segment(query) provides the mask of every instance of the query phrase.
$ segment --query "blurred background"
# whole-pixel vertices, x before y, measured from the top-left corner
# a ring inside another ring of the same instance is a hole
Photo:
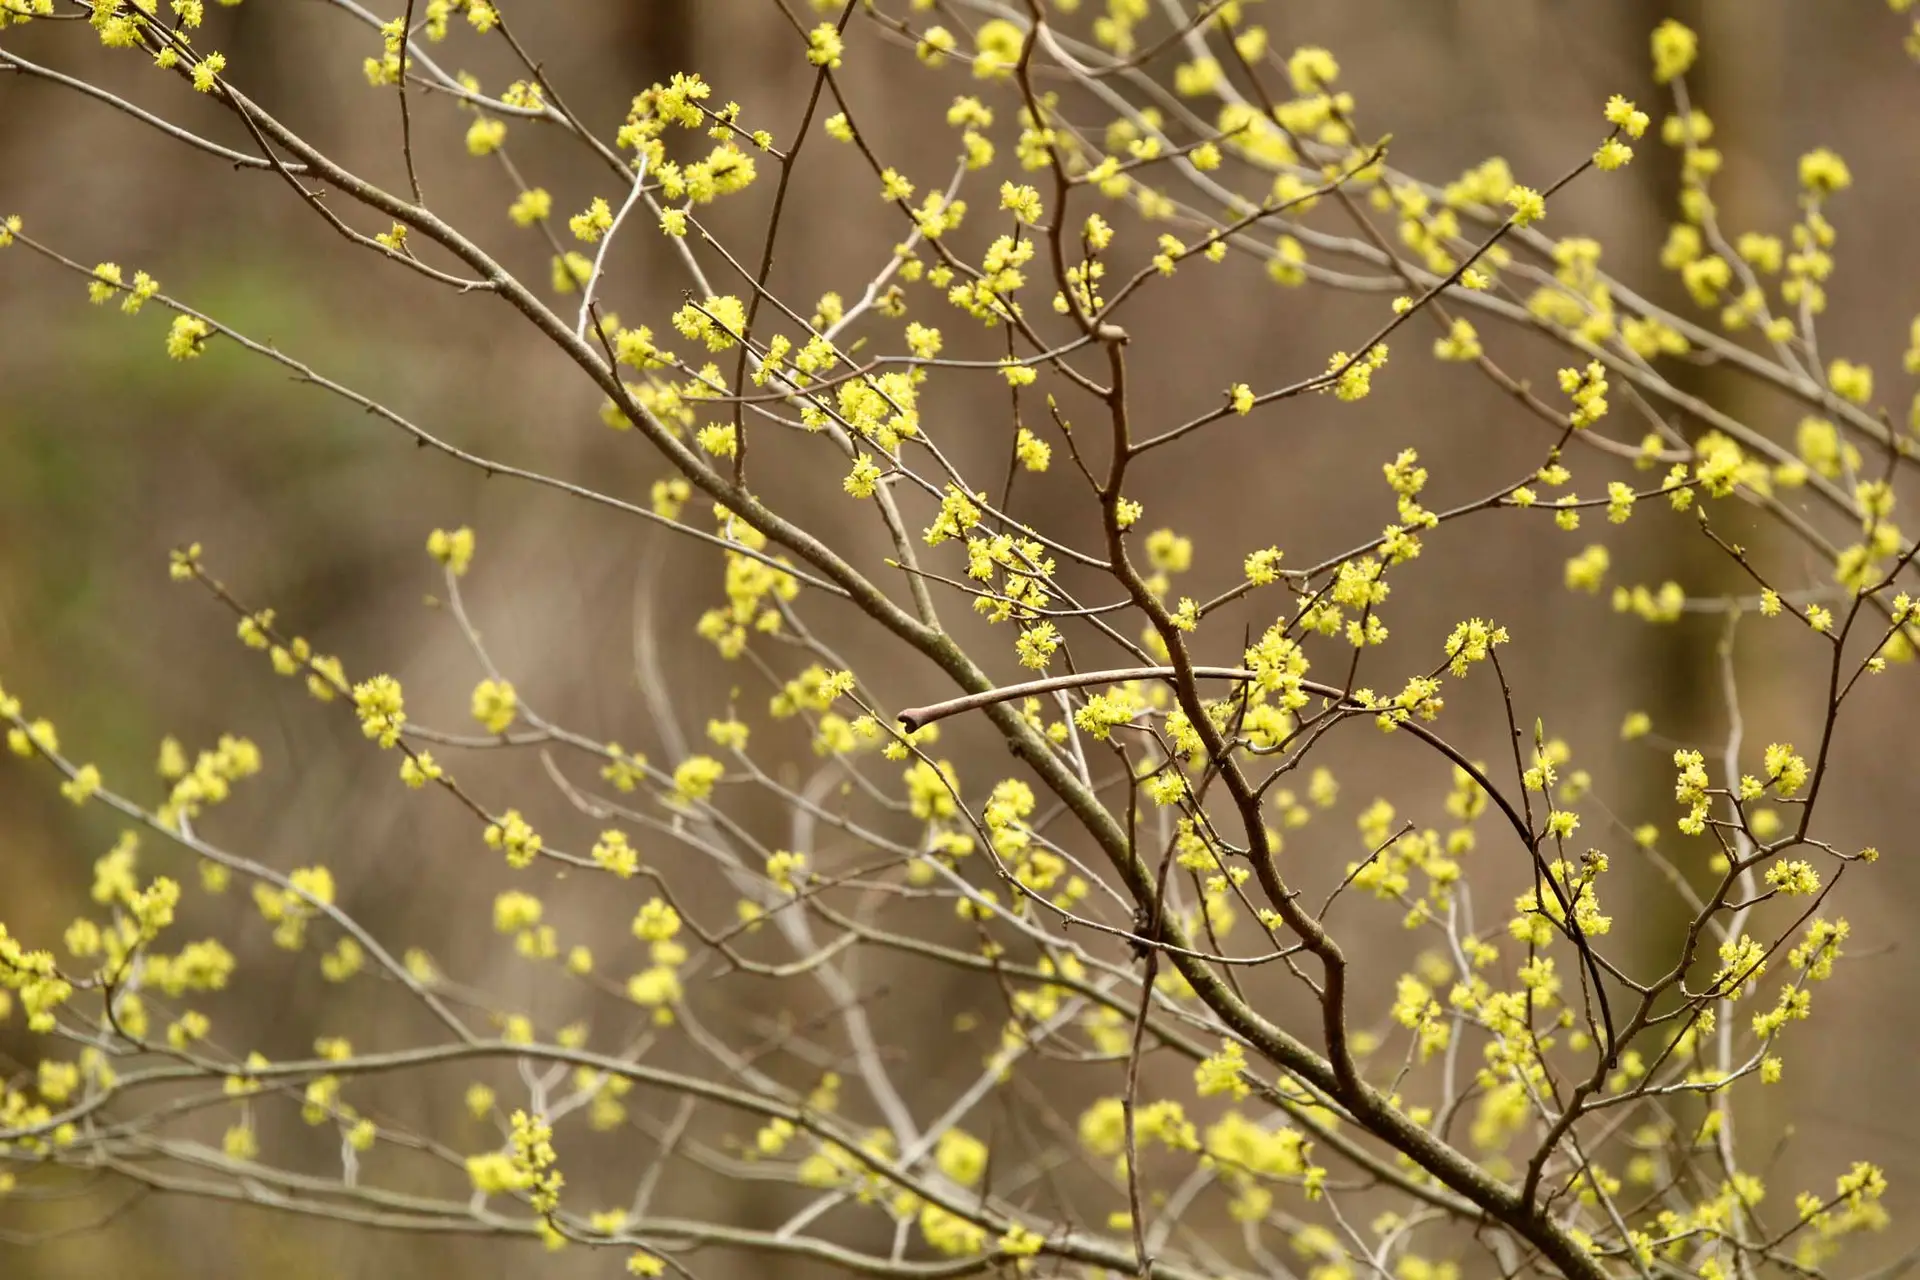
[[[465,814],[397,786],[391,762],[236,645],[231,617],[202,592],[167,582],[167,549],[198,540],[213,573],[363,676],[385,669],[403,680],[415,718],[457,729],[479,668],[446,612],[423,604],[441,585],[421,546],[432,527],[473,526],[481,547],[466,606],[524,697],[571,729],[673,758],[636,657],[636,627],[653,627],[658,675],[693,741],[744,680],[691,631],[719,595],[718,553],[660,541],[647,525],[466,468],[226,343],[184,366],[163,357],[164,317],[87,305],[84,281],[18,249],[0,254],[0,680],[116,786],[157,803],[154,757],[163,734],[197,749],[232,731],[259,743],[269,768],[212,819],[211,838],[283,869],[327,862],[348,905],[378,936],[425,947],[466,981],[557,1026],[580,1015],[490,933],[489,906],[506,877]],[[1899,48],[1905,25],[1879,0],[1296,0],[1261,7],[1277,48],[1320,43],[1339,55],[1366,134],[1392,133],[1395,167],[1440,182],[1493,154],[1540,187],[1592,150],[1609,93],[1661,111],[1648,75],[1647,32],[1668,15],[1699,31],[1703,54],[1688,82],[1727,157],[1715,190],[1725,228],[1785,234],[1795,215],[1795,159],[1818,144],[1844,155],[1856,179],[1830,210],[1840,236],[1822,347],[1874,365],[1897,417],[1914,389],[1894,375],[1920,295],[1910,213],[1920,195],[1919,69]],[[499,301],[457,295],[352,250],[270,174],[237,172],[71,90],[0,72],[0,210],[72,258],[152,271],[167,292],[371,395],[462,447],[642,501],[662,467],[635,439],[598,423],[599,394]],[[1435,536],[1395,593],[1387,672],[1424,668],[1461,617],[1492,616],[1514,634],[1508,668],[1522,717],[1567,740],[1597,783],[1586,832],[1620,867],[1607,899],[1623,954],[1664,968],[1679,918],[1671,894],[1630,854],[1625,829],[1650,820],[1671,831],[1672,742],[1716,749],[1727,733],[1715,612],[1651,627],[1562,589],[1563,561],[1599,536],[1597,513],[1577,535],[1496,515]],[[1817,993],[1811,1034],[1787,1034],[1785,1082],[1742,1095],[1742,1141],[1767,1161],[1778,1207],[1866,1158],[1887,1168],[1896,1227],[1855,1257],[1894,1257],[1915,1240],[1920,1118],[1896,1102],[1916,1085],[1920,973],[1906,936],[1920,881],[1901,836],[1914,805],[1911,719],[1920,691],[1904,667],[1849,711],[1823,805],[1826,837],[1888,856],[1848,877],[1835,905],[1855,926],[1839,980]],[[1305,565],[1371,537],[1391,510],[1378,468],[1411,444],[1433,474],[1428,505],[1443,508],[1539,463],[1545,434],[1470,370],[1425,360],[1426,330],[1404,339],[1364,405],[1302,402],[1164,452],[1136,483],[1149,520],[1192,536],[1200,567],[1179,589],[1203,598],[1231,583],[1245,552],[1274,543]],[[0,1241],[0,1276],[225,1275],[610,1274],[615,1258],[515,1242],[420,1239],[157,1195],[112,1214],[123,1188],[39,1212],[0,1204],[0,1227],[98,1225],[28,1247]],[[764,0],[565,0],[508,16],[576,113],[610,136],[636,91],[692,68],[785,144],[810,83],[790,29]],[[1175,285],[1132,314],[1139,421],[1177,423],[1235,379],[1272,386],[1316,370],[1378,323],[1380,299],[1281,289],[1245,266]],[[202,43],[225,52],[233,81],[304,136],[375,182],[404,190],[394,101],[361,79],[375,34],[317,0],[253,0],[214,12]],[[78,911],[116,825],[59,799],[47,772],[0,764],[0,916],[15,935],[46,946]],[[183,910],[182,938],[219,930],[242,967],[217,1021],[224,1042],[292,1057],[319,1034],[382,1035],[308,960],[289,962],[233,891]],[[839,153],[802,172],[784,225],[776,284],[796,301],[863,288],[903,231]],[[1677,194],[1672,153],[1649,139],[1626,172],[1584,180],[1553,208],[1551,231],[1601,238],[1607,267],[1646,296],[1686,309],[1679,283],[1653,263]],[[934,187],[952,141],[938,114],[968,83],[963,67],[936,82],[857,22],[844,80],[874,148]],[[460,142],[469,119],[425,94],[414,99],[415,150],[429,203],[539,283],[547,250],[504,216],[514,188]],[[1378,793],[1428,823],[1449,780],[1400,741],[1355,734],[1327,750],[1344,784],[1340,806],[1288,852],[1310,884],[1360,854],[1351,819]],[[1820,654],[1800,632],[1747,621],[1734,657],[1750,746],[1818,738]],[[0,36],[6,50],[100,84],[235,147],[246,140],[210,103],[98,44],[80,23],[38,23]],[[909,966],[859,973],[885,1042],[911,1052],[948,1036],[955,1011],[979,1007],[992,1037],[994,993]],[[1606,533],[1618,583],[1679,581],[1697,597],[1744,589],[1689,522],[1652,512]],[[657,235],[621,241],[606,296],[625,321],[663,329],[685,286]],[[507,150],[562,216],[611,191],[590,156],[516,123]],[[961,381],[938,402],[956,456],[991,473],[1004,455],[1004,390]],[[594,825],[566,813],[532,759],[486,758],[459,772],[574,843]],[[900,706],[949,694],[930,665],[894,655],[871,629],[840,619],[823,627]],[[458,1110],[462,1075],[390,1083],[383,1097],[466,1151],[496,1140]],[[1802,408],[1703,366],[1673,378],[1777,439],[1789,440]],[[795,490],[787,508],[876,567],[885,550],[835,484]],[[1084,539],[1094,512],[1067,465],[1019,488],[1016,512]],[[688,1178],[681,1209],[778,1223],[788,1202],[754,1185]],[[1489,755],[1501,746],[1498,697],[1472,684],[1448,698],[1456,738]],[[548,907],[566,939],[618,938],[627,919],[557,886]],[[941,745],[971,780],[1007,766],[983,726],[957,723]],[[1490,353],[1541,382],[1555,354],[1530,336],[1481,324]],[[1777,534],[1728,516],[1792,584],[1824,577]],[[462,31],[442,59],[498,87],[509,65]],[[747,1029],[791,996],[738,978],[726,1012]],[[1406,954],[1395,929],[1354,959],[1385,995]],[[761,195],[714,214],[724,242],[758,248]],[[973,1074],[976,1053],[913,1081],[930,1109]],[[644,1145],[607,1140],[589,1159],[617,1187]],[[37,1057],[16,1016],[0,1026],[0,1068]],[[800,1271],[797,1263],[703,1258],[702,1275]],[[1657,739],[1621,745],[1619,723],[1634,708],[1652,712]],[[1488,870],[1487,914],[1502,911],[1505,871]],[[965,640],[987,634],[952,604],[945,614]],[[149,871],[186,865],[150,842]],[[262,1141],[298,1149],[297,1120]],[[1041,1083],[1089,1090],[1062,1067]]]

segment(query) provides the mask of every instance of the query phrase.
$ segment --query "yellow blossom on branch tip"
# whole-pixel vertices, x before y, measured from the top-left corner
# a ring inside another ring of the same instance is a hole
[[[1851,186],[1851,173],[1842,158],[1824,146],[1802,155],[1799,162],[1798,175],[1802,188],[1812,196],[1826,196]]]
[[[1634,153],[1630,146],[1616,139],[1609,139],[1601,144],[1594,154],[1593,159],[1596,167],[1604,171],[1611,171],[1621,168],[1632,160]]]
[[[121,268],[116,264],[108,262],[97,264],[92,274],[94,279],[89,285],[89,300],[97,305],[112,297],[118,292],[122,282]]]
[[[995,79],[1009,77],[1021,57],[1028,35],[1021,27],[1006,19],[994,18],[982,24],[975,35],[977,55],[974,61],[973,73],[976,78]]]
[[[209,323],[195,316],[177,315],[172,323],[165,344],[167,355],[178,362],[196,358],[200,355],[207,339],[213,331]]]
[[[505,122],[495,118],[482,117],[475,120],[467,132],[465,142],[469,153],[476,157],[486,156],[497,150],[504,141],[507,132]]]
[[[455,576],[463,576],[471,562],[475,547],[475,535],[470,528],[462,527],[452,531],[436,529],[431,533],[427,542],[427,549],[431,557],[444,566]]]
[[[543,847],[543,841],[516,809],[510,809],[498,820],[489,824],[482,834],[488,846],[505,853],[510,866],[520,869],[530,865]]]
[[[1515,185],[1506,193],[1505,202],[1513,208],[1512,220],[1516,226],[1525,227],[1544,218],[1546,212],[1544,200],[1538,192],[1528,187]]]
[[[852,469],[843,482],[844,491],[855,498],[866,498],[874,496],[883,473],[878,464],[868,454],[862,453],[857,455]]]
[[[588,243],[597,242],[612,227],[613,217],[611,209],[605,198],[595,196],[586,211],[569,218],[569,229],[576,238]]]
[[[1830,362],[1828,373],[1828,382],[1834,393],[1844,399],[1856,404],[1865,404],[1873,398],[1873,374],[1871,368],[1863,364],[1856,364],[1843,358],[1837,358]]]
[[[1434,343],[1434,355],[1442,361],[1469,362],[1478,360],[1484,352],[1473,325],[1463,317],[1455,317],[1452,322],[1448,333]]]
[[[925,30],[915,48],[916,56],[929,67],[938,67],[945,64],[947,55],[953,52],[958,46],[957,38],[944,26],[932,25]]]
[[[1655,82],[1664,84],[1685,73],[1691,66],[1697,56],[1698,38],[1692,30],[1676,20],[1666,19],[1653,31],[1650,42],[1654,66]]]
[[[838,69],[842,64],[842,55],[844,51],[844,42],[840,33],[831,23],[821,23],[808,34],[808,47],[807,60],[815,66],[825,69]]]
[[[1294,91],[1302,96],[1321,93],[1339,78],[1340,68],[1333,55],[1326,49],[1307,45],[1296,50],[1287,60],[1287,72]]]
[[[689,302],[673,314],[673,325],[685,338],[702,340],[712,352],[724,351],[734,346],[738,337],[744,334],[746,323],[746,308],[736,296],[710,296],[698,304]]]
[[[215,52],[200,60],[191,68],[191,77],[194,88],[201,93],[210,93],[216,85],[218,76],[223,72],[226,66],[226,60],[223,54]]]
[[[391,748],[397,745],[406,720],[401,687],[391,676],[381,675],[355,686],[351,694],[366,737],[377,740],[382,747]]]
[[[60,789],[62,795],[76,805],[82,805],[100,790],[102,783],[101,775],[98,767],[90,763],[81,766],[76,770],[71,778],[61,784]]]
[[[725,767],[717,760],[701,754],[689,758],[676,767],[673,777],[676,798],[688,803],[704,800],[711,795],[714,787],[724,775]]]
[[[1343,351],[1333,353],[1328,360],[1328,370],[1336,375],[1332,387],[1337,398],[1348,402],[1365,398],[1370,393],[1372,374],[1387,362],[1388,350],[1385,344],[1377,344],[1361,357],[1351,357]]]
[[[568,251],[551,259],[551,283],[555,292],[563,294],[570,293],[588,280],[592,274],[592,261],[576,251]]]
[[[489,678],[483,680],[476,685],[471,698],[471,715],[493,734],[503,734],[516,718],[518,709],[517,694],[512,684],[508,681]]]
[[[1617,94],[1609,98],[1604,110],[1604,119],[1620,128],[1631,138],[1637,140],[1643,136],[1650,123],[1650,118],[1646,112],[1638,110],[1634,103]]]
[[[1051,446],[1037,437],[1027,427],[1021,427],[1016,432],[1015,456],[1026,471],[1043,472],[1049,468],[1052,454]]]
[[[431,753],[422,751],[416,755],[411,755],[403,760],[400,769],[401,780],[411,789],[422,789],[429,781],[438,781],[445,777],[444,769],[433,758]]]
[[[1276,547],[1271,547],[1248,554],[1243,565],[1247,580],[1254,585],[1266,585],[1279,580],[1279,563],[1282,558],[1282,552]]]
[[[1030,225],[1037,224],[1043,215],[1041,198],[1037,190],[1030,185],[1009,183],[1004,181],[1000,189],[1000,207],[1004,210],[1010,210],[1020,222]]]

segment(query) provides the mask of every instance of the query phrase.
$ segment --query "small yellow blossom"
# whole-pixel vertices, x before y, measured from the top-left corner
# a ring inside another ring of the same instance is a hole
[[[1517,185],[1509,189],[1506,195],[1506,202],[1513,207],[1512,220],[1516,226],[1525,227],[1544,218],[1546,212],[1544,200],[1538,192],[1530,188]]]
[[[471,698],[471,715],[493,734],[504,733],[515,720],[518,710],[517,694],[510,682],[488,678],[476,685]]]
[[[1692,30],[1676,20],[1667,19],[1652,32],[1651,41],[1655,82],[1664,84],[1685,73],[1691,66],[1697,55],[1698,42],[1696,34]]]
[[[806,58],[813,65],[827,69],[837,69],[841,67],[844,42],[840,33],[831,23],[821,23],[808,34],[809,51]]]

